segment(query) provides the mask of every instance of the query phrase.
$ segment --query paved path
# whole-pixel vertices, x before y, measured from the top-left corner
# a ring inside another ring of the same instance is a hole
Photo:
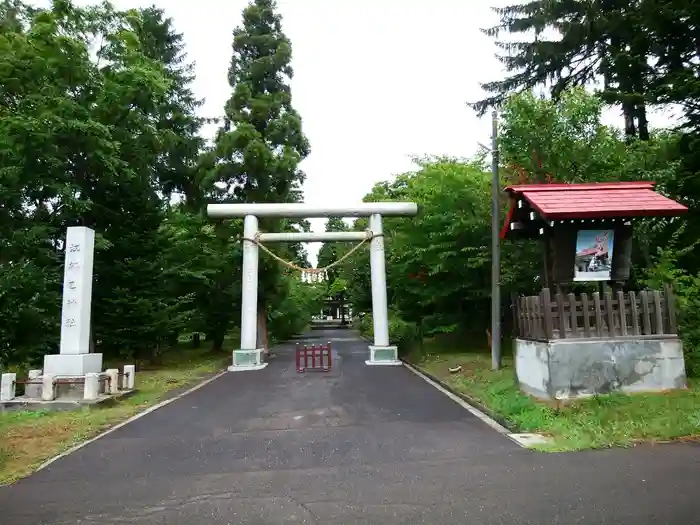
[[[696,485],[700,471],[700,448],[687,445],[650,447],[575,454],[542,454],[521,449],[403,367],[365,367],[366,346],[347,331],[321,332],[321,340],[335,339],[337,365],[331,374],[296,374],[290,345],[282,348],[264,371],[226,374],[205,387],[106,436],[23,481],[0,490],[0,521],[1,525],[76,524],[258,525],[289,524],[358,525],[428,524],[435,525],[668,524],[699,523],[700,499]]]

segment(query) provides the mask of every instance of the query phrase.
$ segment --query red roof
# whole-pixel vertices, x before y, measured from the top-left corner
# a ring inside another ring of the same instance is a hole
[[[653,191],[654,182],[618,182],[612,183],[548,184],[515,185],[504,189],[515,197],[523,197],[544,219],[553,220],[627,217],[654,216],[675,216],[687,211],[687,207]]]

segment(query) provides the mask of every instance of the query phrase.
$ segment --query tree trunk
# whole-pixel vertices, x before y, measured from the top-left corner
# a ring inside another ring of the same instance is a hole
[[[638,104],[637,111],[637,117],[639,138],[642,140],[647,141],[650,139],[648,124],[647,113],[645,104]]]
[[[219,352],[222,350],[225,337],[225,330],[220,330],[218,329],[209,334],[210,339],[212,342],[212,352]]]
[[[264,307],[262,306],[258,309],[257,320],[257,348],[263,348],[264,352],[263,351],[264,355],[267,355],[269,350],[268,345],[267,315]]]

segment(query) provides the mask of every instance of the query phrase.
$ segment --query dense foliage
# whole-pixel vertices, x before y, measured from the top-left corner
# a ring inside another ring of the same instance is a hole
[[[500,108],[501,183],[654,180],[659,190],[689,206],[684,219],[643,221],[635,230],[632,277],[627,285],[633,288],[674,284],[682,311],[681,328],[691,373],[700,374],[700,305],[697,300],[700,266],[697,244],[700,157],[697,153],[700,142],[700,84],[696,78],[700,33],[700,4],[667,0],[636,0],[631,3],[606,0],[532,0],[494,9],[500,18],[498,26],[483,31],[496,39],[507,77],[483,85],[488,97],[472,105],[482,116],[491,106]],[[398,176],[394,181],[377,185],[367,198],[409,198],[424,206],[423,216],[410,221],[392,221],[388,255],[393,273],[391,299],[394,317],[418,327],[415,333],[458,330],[485,331],[488,326],[489,274],[488,174],[483,166],[452,159],[421,161],[417,172]],[[505,312],[510,291],[529,292],[541,286],[539,250],[524,244],[504,243],[503,283]],[[666,108],[671,103],[681,108],[681,119],[677,129],[651,130],[647,116],[650,108]],[[352,299],[366,308],[369,298],[367,274],[353,268]],[[623,123],[621,131],[601,124],[601,111],[610,104],[622,109]],[[537,97],[532,91],[545,88],[549,96]]]
[[[211,222],[202,213],[205,203],[224,199],[237,202],[298,201],[303,177],[297,166],[310,149],[292,106],[289,88],[291,47],[283,32],[273,1],[255,0],[244,10],[242,26],[235,31],[230,76],[232,98],[224,109],[225,119],[213,148],[207,148],[199,132],[204,121],[195,114],[200,104],[191,91],[192,68],[185,55],[183,39],[160,9],[118,11],[108,3],[80,9],[67,0],[56,0],[48,9],[34,9],[16,0],[0,1],[0,189],[0,364],[35,364],[44,353],[57,351],[63,266],[63,240],[67,226],[82,225],[95,229],[97,235],[93,295],[93,336],[96,349],[112,357],[121,355],[154,360],[185,336],[202,332],[217,349],[238,323],[240,296],[240,221]],[[318,292],[301,285],[265,257],[262,316],[269,320],[273,336],[286,337],[302,328],[318,309]],[[300,246],[291,246],[286,254],[304,263],[307,258]]]
[[[291,49],[273,0],[251,0],[233,37],[228,80],[232,91],[212,146],[201,138],[200,102],[191,90],[193,74],[181,36],[161,9],[118,10],[107,3],[80,9],[67,0],[55,0],[49,9],[35,9],[16,0],[0,0],[0,295],[0,364],[31,364],[58,347],[65,228],[82,224],[97,231],[93,310],[94,348],[109,355],[156,360],[164,351],[176,351],[178,339],[202,333],[216,350],[239,324],[241,281],[241,220],[210,222],[202,211],[208,202],[300,202],[305,177],[299,166],[311,150],[291,98]],[[696,73],[700,36],[700,6],[668,0],[596,1],[532,0],[496,10],[502,21],[487,34],[524,38],[521,42],[499,41],[508,77],[485,85],[488,96],[474,105],[479,112],[500,107],[501,182],[653,180],[664,193],[690,206],[685,219],[647,221],[637,227],[630,288],[674,284],[682,310],[682,326],[691,372],[700,373],[700,251],[694,249],[700,224],[700,147],[700,85]],[[466,334],[485,345],[490,312],[490,171],[483,154],[473,159],[418,157],[415,170],[374,185],[365,200],[411,200],[422,207],[418,217],[384,219],[392,338],[401,344],[439,333]],[[267,255],[261,256],[259,326],[262,345],[303,330],[326,296],[348,297],[367,331],[372,327],[368,250],[362,249],[329,272],[329,281],[309,287]],[[509,293],[537,291],[541,286],[541,252],[535,243],[503,243],[502,267],[504,324],[508,325]],[[654,130],[648,124],[647,111],[672,104],[680,106],[682,118],[678,129]],[[319,250],[319,267],[338,262],[353,244],[328,243]],[[308,231],[308,221],[265,220],[260,225],[266,231]],[[274,251],[301,266],[309,265],[302,245],[278,245]],[[622,129],[602,124],[601,112],[612,104],[623,109]],[[344,231],[349,225],[334,216],[326,225],[327,231]],[[548,97],[534,96],[532,88],[549,87]],[[353,229],[364,230],[367,220],[356,220]]]
[[[376,185],[364,200],[405,200],[417,202],[422,210],[416,218],[385,218],[385,228],[392,337],[399,344],[437,333],[453,333],[462,337],[467,335],[477,348],[486,347],[490,323],[491,279],[490,168],[484,162],[444,158],[416,159],[417,169]],[[507,98],[502,106],[499,134],[502,185],[518,182],[586,182],[612,180],[652,180],[657,182],[659,190],[688,203],[686,196],[673,192],[683,165],[678,146],[682,136],[672,132],[651,132],[648,141],[627,141],[624,132],[601,123],[603,101],[579,87],[563,93],[558,101],[537,97],[528,92]],[[685,242],[688,221],[656,219],[639,223],[635,231],[632,276],[627,286],[638,289],[647,286],[658,288],[669,282],[675,284],[683,314],[682,325],[691,372],[699,373],[697,320],[700,313],[697,297],[700,275],[691,264],[694,244]],[[542,247],[535,242],[502,242],[502,274],[503,320],[508,335],[511,293],[538,292],[543,282]],[[355,309],[371,313],[371,295],[367,253],[343,267]],[[361,323],[363,330],[370,331],[372,321],[366,315]],[[502,220],[507,207],[505,198],[501,203]],[[365,221],[357,220],[356,229],[367,227]]]

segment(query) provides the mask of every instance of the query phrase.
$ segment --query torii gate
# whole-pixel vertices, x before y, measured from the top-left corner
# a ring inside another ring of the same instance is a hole
[[[417,204],[408,202],[371,202],[351,206],[329,207],[298,203],[222,204],[208,204],[207,209],[208,216],[215,219],[244,218],[242,285],[241,338],[240,349],[234,350],[232,363],[228,371],[260,370],[268,365],[262,359],[263,349],[257,346],[258,257],[259,253],[255,239],[264,242],[336,242],[360,241],[367,238],[367,232],[329,232],[263,233],[258,230],[258,217],[299,218],[356,217],[369,217],[370,243],[370,261],[372,292],[374,344],[369,347],[369,358],[366,365],[401,365],[397,353],[397,347],[390,345],[389,335],[385,261],[382,216],[415,216],[418,211]]]

